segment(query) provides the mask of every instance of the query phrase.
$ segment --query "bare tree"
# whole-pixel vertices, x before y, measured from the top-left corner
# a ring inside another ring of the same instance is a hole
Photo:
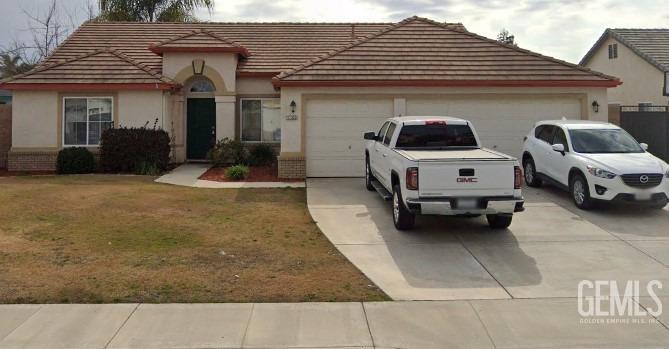
[[[505,44],[517,46],[517,44],[515,41],[515,36],[510,34],[508,30],[503,28],[500,32],[497,37],[497,41],[498,41]]]
[[[64,25],[62,18],[59,13],[56,0],[52,0],[49,6],[44,12],[35,14],[25,10],[22,11],[30,19],[29,29],[32,35],[32,42],[28,44],[28,48],[34,50],[37,62],[41,61],[48,57],[60,44],[67,36],[71,30],[68,26]]]

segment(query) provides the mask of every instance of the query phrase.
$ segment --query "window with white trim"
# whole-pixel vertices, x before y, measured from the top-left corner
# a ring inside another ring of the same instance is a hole
[[[95,146],[99,145],[102,132],[107,129],[113,127],[113,105],[111,97],[64,97],[63,138],[63,145],[68,146]]]
[[[281,142],[281,124],[280,99],[276,98],[258,99],[241,99],[240,104],[241,134],[241,140],[244,142]]]

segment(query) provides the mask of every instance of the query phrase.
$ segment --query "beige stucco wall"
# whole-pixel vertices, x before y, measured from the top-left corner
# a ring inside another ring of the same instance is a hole
[[[58,135],[59,129],[58,92],[18,91],[14,91],[13,96],[12,123],[12,149],[26,148],[47,149],[54,149],[58,147]]]
[[[615,88],[609,89],[609,102],[624,105],[636,105],[643,102],[650,102],[657,105],[666,105],[669,101],[669,97],[663,96],[662,91],[664,84],[664,73],[639,56],[633,51],[623,44],[612,38],[608,38],[600,47],[590,60],[586,66],[596,71],[611,75],[618,77],[622,80],[623,84]],[[615,59],[608,59],[608,44],[618,44],[618,57]]]
[[[194,60],[200,59],[205,61],[205,70],[204,75],[214,82],[217,88],[216,95],[234,94],[236,90],[236,77],[237,55],[230,53],[165,53],[163,56],[163,74],[181,83],[183,83],[194,75],[192,65]],[[219,83],[222,81],[224,86]]]
[[[116,114],[118,117],[118,125],[128,127],[142,127],[148,124],[149,128],[153,127],[155,121],[158,119],[157,127],[169,131],[170,127],[169,123],[170,119],[167,113],[166,106],[168,101],[164,96],[162,91],[118,91],[118,110]]]
[[[461,88],[457,87],[429,88],[371,88],[329,88],[317,87],[308,88],[284,87],[281,92],[282,128],[281,156],[304,156],[303,144],[304,140],[303,128],[304,124],[304,100],[314,95],[350,95],[354,97],[367,96],[373,97],[384,96],[393,99],[394,115],[406,115],[406,99],[420,95],[447,99],[451,96],[460,96],[467,95],[474,98],[488,98],[492,96],[510,96],[514,98],[533,98],[533,95],[552,96],[568,96],[581,99],[581,118],[602,121],[608,121],[607,96],[607,88]],[[297,103],[296,114],[298,120],[288,120],[285,116],[291,114],[290,104],[293,100]],[[594,112],[591,105],[595,100],[600,104],[599,112]]]
[[[237,87],[236,91],[237,95],[249,95],[253,96],[262,95],[270,95],[280,93],[273,87],[270,77],[263,78],[242,77],[237,79]]]

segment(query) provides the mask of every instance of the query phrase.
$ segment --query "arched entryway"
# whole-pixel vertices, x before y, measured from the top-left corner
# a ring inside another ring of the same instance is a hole
[[[186,152],[188,160],[205,160],[207,153],[215,143],[216,139],[216,105],[214,96],[215,90],[215,86],[212,81],[207,78],[202,76],[191,78],[184,86],[187,100],[186,117]]]

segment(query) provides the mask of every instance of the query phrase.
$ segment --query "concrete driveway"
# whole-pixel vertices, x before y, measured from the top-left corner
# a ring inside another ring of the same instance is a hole
[[[416,229],[408,232],[397,231],[393,226],[390,206],[375,193],[366,191],[362,179],[310,179],[307,184],[308,206],[313,218],[324,233],[339,250],[394,300],[463,300],[553,298],[577,297],[577,285],[582,280],[615,280],[623,284],[630,280],[639,280],[643,286],[649,280],[659,280],[666,286],[657,293],[664,296],[669,294],[669,211],[650,211],[611,207],[585,212],[574,208],[567,194],[551,188],[525,189],[526,211],[515,216],[511,228],[503,231],[490,231],[484,218],[418,217]]]

